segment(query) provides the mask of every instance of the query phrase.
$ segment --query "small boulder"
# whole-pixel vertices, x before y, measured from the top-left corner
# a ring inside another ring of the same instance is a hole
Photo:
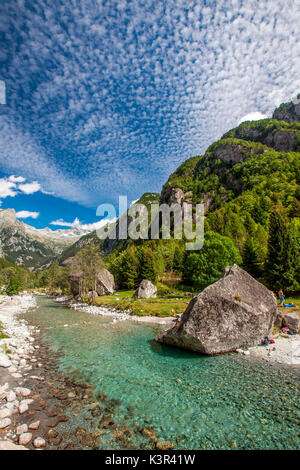
[[[299,318],[297,314],[293,312],[291,313],[289,313],[283,316],[283,320],[282,323],[284,327],[288,327],[291,332],[295,334],[297,334],[299,329]]]
[[[211,355],[243,349],[262,344],[264,338],[270,335],[277,312],[277,304],[273,293],[237,265],[233,265],[226,268],[220,279],[192,299],[180,320],[172,328],[158,334],[156,341],[205,354]]]
[[[157,289],[156,287],[151,281],[147,280],[143,280],[140,284],[139,286],[134,293],[133,296],[139,298],[155,298],[157,295]]]

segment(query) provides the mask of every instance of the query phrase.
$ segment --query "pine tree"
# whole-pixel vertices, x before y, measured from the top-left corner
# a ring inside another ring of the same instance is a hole
[[[245,243],[243,249],[242,255],[243,261],[243,269],[244,269],[255,278],[259,278],[261,276],[262,272],[259,253],[259,247],[252,238],[248,238]]]
[[[156,282],[157,278],[157,272],[156,272],[154,256],[152,250],[149,248],[145,248],[141,250],[140,261],[140,271],[139,280],[141,281],[145,279],[149,280],[154,283]]]
[[[138,273],[137,272],[138,261],[135,253],[134,248],[128,248],[124,253],[122,257],[119,275],[119,282],[121,286],[129,289],[133,289],[136,286]]]
[[[286,219],[282,212],[276,209],[273,209],[270,214],[269,225],[268,252],[267,260],[265,266],[265,277],[271,290],[278,290],[283,287],[286,269],[288,262],[287,258],[289,250],[288,229]]]
[[[184,250],[181,248],[177,246],[176,245],[174,252],[173,263],[172,267],[175,272],[179,273],[183,271],[184,257]]]

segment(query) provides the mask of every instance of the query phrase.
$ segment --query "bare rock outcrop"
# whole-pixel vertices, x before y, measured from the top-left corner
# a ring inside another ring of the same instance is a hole
[[[288,103],[284,103],[282,104],[277,108],[276,108],[273,114],[273,119],[275,119],[288,122],[299,122],[300,120],[300,93],[294,100]]]
[[[151,298],[156,297],[157,293],[157,289],[156,287],[151,281],[147,280],[143,280],[140,284],[139,286],[134,293],[134,297],[143,298]]]
[[[220,279],[193,298],[179,321],[175,326],[161,333],[156,337],[156,341],[181,348],[196,351],[203,354],[211,355],[233,351],[239,348],[245,349],[251,346],[262,344],[263,339],[271,333],[277,312],[276,300],[272,292],[253,278],[245,271],[234,264],[226,268]]]

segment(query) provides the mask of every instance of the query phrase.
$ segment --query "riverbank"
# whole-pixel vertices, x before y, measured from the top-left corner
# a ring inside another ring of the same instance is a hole
[[[284,367],[272,367],[265,361],[258,361],[236,355],[208,357],[168,348],[152,342],[157,326],[125,321],[114,322],[104,317],[73,311],[46,298],[36,298],[37,306],[18,316],[14,308],[9,314],[5,304],[0,310],[8,316],[13,315],[16,326],[23,325],[28,349],[24,357],[22,351],[14,351],[15,358],[8,356],[21,376],[3,381],[4,375],[11,376],[8,368],[0,368],[1,392],[0,409],[16,408],[9,417],[11,421],[0,432],[1,448],[10,448],[30,439],[25,448],[34,449],[35,444],[46,450],[89,449],[161,449],[165,446],[170,449],[203,448],[295,448],[294,435],[287,425],[292,426],[293,414],[297,402],[296,379]],[[294,398],[283,404],[282,398],[290,394]],[[25,411],[20,414],[19,405],[25,400]],[[190,412],[195,416],[195,425],[191,425]],[[270,426],[277,441],[270,435]],[[265,390],[270,390],[271,396],[267,397]],[[269,408],[269,397],[274,406]],[[281,421],[275,420],[279,412]],[[238,421],[239,425],[238,434],[235,427]],[[10,327],[11,336],[15,331]]]
[[[299,367],[300,363],[300,335],[290,336],[276,333],[271,337],[274,339],[275,343],[264,346],[258,346],[252,347],[245,351],[239,350],[236,351],[249,356],[254,359],[262,359],[269,363],[281,364],[291,366],[294,368]],[[128,311],[121,311],[113,308],[93,306],[78,302],[69,297],[50,297],[54,300],[67,306],[68,308],[85,313],[109,317],[113,318],[113,322],[123,321],[128,320],[136,322],[157,324],[170,326],[175,321],[174,317],[170,317],[142,316],[142,317],[130,314]]]
[[[130,426],[124,421],[115,422],[120,404],[117,400],[109,398],[105,393],[99,392],[95,393],[92,385],[82,375],[71,378],[71,374],[64,374],[59,371],[60,352],[55,352],[40,336],[46,332],[30,325],[21,317],[30,309],[35,312],[36,302],[33,296],[2,297],[0,307],[0,319],[2,326],[3,339],[1,344],[5,346],[6,353],[1,356],[0,377],[0,450],[26,450],[45,449],[49,450],[94,449],[120,449],[159,448],[160,443],[154,438],[155,432],[145,425],[144,429],[134,424]],[[127,415],[131,417],[132,409],[127,409]]]
[[[150,315],[141,316],[133,315],[127,310],[119,310],[115,308],[106,307],[100,306],[96,306],[90,305],[76,301],[71,297],[65,297],[47,296],[55,301],[64,305],[71,309],[93,315],[96,315],[113,318],[114,322],[129,320],[131,321],[145,323],[152,323],[162,325],[168,325],[172,324],[176,319],[172,316],[168,317],[148,316]]]

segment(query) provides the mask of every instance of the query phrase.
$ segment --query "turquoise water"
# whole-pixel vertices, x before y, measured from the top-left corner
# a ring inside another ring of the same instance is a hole
[[[70,310],[48,299],[38,298],[39,308],[27,313],[26,318],[31,324],[40,326],[43,338],[49,342],[54,349],[60,351],[60,369],[70,375],[84,375],[95,388],[113,398],[120,400],[120,421],[131,410],[133,421],[153,426],[161,440],[171,440],[177,444],[176,449],[298,449],[300,445],[299,429],[300,405],[299,376],[282,368],[275,368],[234,354],[212,357],[197,355],[155,343],[153,339],[161,327],[130,322],[113,323],[109,318],[98,317]]]

